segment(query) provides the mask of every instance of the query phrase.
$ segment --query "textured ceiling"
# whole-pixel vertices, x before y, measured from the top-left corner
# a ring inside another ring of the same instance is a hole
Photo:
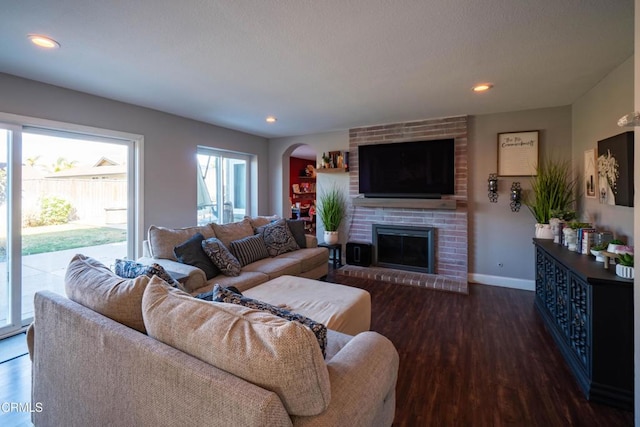
[[[0,71],[267,137],[299,135],[385,123],[455,115],[492,113],[571,104],[633,54],[633,0],[475,0],[386,0],[139,0],[127,2],[77,0],[23,0],[2,2],[0,13]],[[28,33],[48,34],[63,45],[60,50],[45,52],[28,44]],[[479,96],[470,90],[473,83],[491,81],[495,89]],[[275,115],[279,121],[271,125],[265,122],[266,115]]]

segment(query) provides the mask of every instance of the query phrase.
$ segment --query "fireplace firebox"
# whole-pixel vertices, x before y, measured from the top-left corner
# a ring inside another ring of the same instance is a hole
[[[423,227],[377,224],[372,224],[372,238],[374,250],[374,265],[383,267],[435,274],[434,253],[435,227]]]

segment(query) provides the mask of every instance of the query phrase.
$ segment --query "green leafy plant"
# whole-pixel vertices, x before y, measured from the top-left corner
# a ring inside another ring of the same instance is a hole
[[[604,244],[595,245],[591,247],[592,250],[597,251],[601,251],[607,249],[608,245],[608,243],[602,243]]]
[[[571,221],[575,219],[576,217],[576,212],[572,210],[563,210],[555,209],[550,211],[550,218],[556,218],[560,219],[564,221]]]
[[[587,228],[591,227],[591,224],[590,223],[578,222],[572,222],[568,224],[569,227],[575,230],[582,228]]]
[[[66,224],[71,219],[74,213],[74,209],[70,202],[63,198],[56,196],[44,196],[39,203],[39,211],[30,213],[25,215],[24,226],[31,227]]]
[[[575,192],[577,180],[570,177],[571,166],[568,161],[548,159],[539,163],[536,169],[537,175],[531,179],[532,195],[525,199],[525,203],[538,223],[545,224],[549,223],[553,211],[569,211],[575,200]]]
[[[319,204],[317,210],[317,214],[323,224],[326,231],[337,231],[346,213],[346,201],[344,195],[336,186],[322,193],[319,197]]]
[[[618,259],[618,261],[621,265],[629,267],[633,267],[634,265],[634,254],[624,253],[623,254],[619,254]]]
[[[611,241],[610,240],[609,244],[620,245],[624,245],[624,242],[622,240],[618,239],[615,239]]]

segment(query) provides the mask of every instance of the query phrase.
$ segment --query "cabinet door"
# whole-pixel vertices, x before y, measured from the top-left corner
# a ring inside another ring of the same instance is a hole
[[[536,297],[540,302],[544,302],[545,298],[545,259],[546,257],[543,251],[538,248],[536,250],[536,274],[535,287]]]
[[[583,366],[588,372],[590,367],[591,348],[591,338],[590,299],[589,286],[584,282],[570,273],[569,278],[570,304],[570,316],[571,320],[570,327],[570,344],[572,349],[578,357]]]
[[[555,297],[555,307],[556,323],[566,339],[570,337],[569,324],[569,275],[567,271],[563,266],[556,264],[555,273],[555,288],[556,292]]]
[[[545,299],[544,301],[545,305],[554,318],[556,314],[556,268],[557,270],[556,264],[553,259],[545,256],[544,264],[545,272]]]

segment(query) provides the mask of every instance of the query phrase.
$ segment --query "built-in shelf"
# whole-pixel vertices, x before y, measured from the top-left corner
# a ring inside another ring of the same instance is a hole
[[[318,173],[345,173],[349,171],[345,168],[320,168],[315,170]]]
[[[359,196],[352,199],[354,206],[373,207],[404,208],[429,209],[452,210],[456,210],[457,206],[456,200],[448,199],[423,199],[389,198],[367,198]]]

